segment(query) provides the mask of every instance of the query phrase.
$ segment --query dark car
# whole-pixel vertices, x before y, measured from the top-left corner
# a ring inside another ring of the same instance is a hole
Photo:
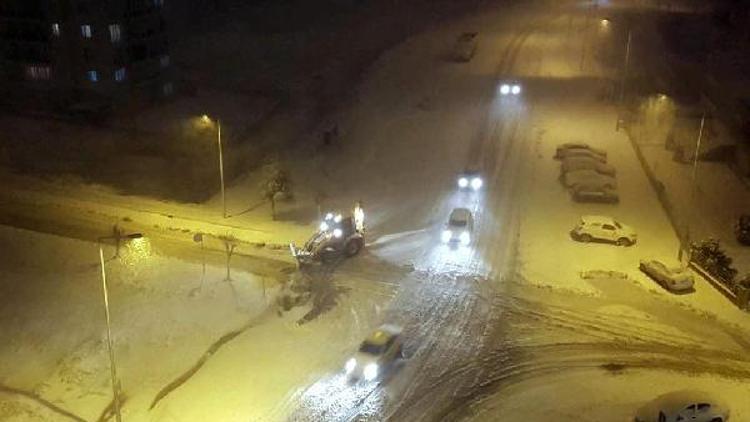
[[[619,202],[619,196],[616,190],[599,184],[578,184],[571,191],[571,196],[574,201],[579,202],[594,202],[615,204]]]

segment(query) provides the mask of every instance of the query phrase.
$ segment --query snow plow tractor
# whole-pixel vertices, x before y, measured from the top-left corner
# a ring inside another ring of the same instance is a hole
[[[294,243],[290,243],[290,250],[300,266],[318,263],[329,263],[341,257],[352,257],[358,254],[364,245],[364,214],[359,206],[356,206],[352,216],[344,217],[340,214],[330,213],[326,214],[325,218],[321,223],[317,232],[307,241],[303,247],[296,247]]]

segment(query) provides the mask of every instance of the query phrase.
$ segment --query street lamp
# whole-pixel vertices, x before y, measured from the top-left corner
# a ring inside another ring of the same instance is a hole
[[[221,188],[221,192],[223,212],[223,218],[227,218],[227,212],[225,192],[224,174],[223,157],[223,151],[221,139],[221,128],[220,121],[217,117],[215,120],[217,129],[217,144],[218,148],[219,168]],[[205,123],[209,125],[212,123],[212,119],[207,115],[205,114],[201,116],[201,120]]]
[[[117,252],[119,252],[119,244],[122,239],[128,240],[139,239],[144,236],[140,233],[135,233],[123,235],[119,229],[115,227],[113,236],[98,237],[97,241],[98,245],[101,270],[101,276],[105,313],[107,333],[107,343],[109,355],[113,396],[114,409],[117,422],[121,422],[120,402],[119,393],[119,382],[117,377],[115,356],[112,342],[111,325],[108,296],[108,290],[106,278],[105,263],[103,252],[102,240],[111,239],[116,240]]]

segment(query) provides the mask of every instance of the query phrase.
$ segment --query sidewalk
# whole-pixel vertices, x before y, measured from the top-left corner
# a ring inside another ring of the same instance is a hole
[[[719,239],[724,248],[733,259],[740,275],[750,271],[750,251],[738,243],[734,236],[733,227],[739,215],[750,210],[750,193],[747,187],[725,163],[699,161],[696,174],[695,197],[692,197],[692,165],[680,163],[673,159],[673,152],[666,149],[666,140],[642,124],[634,123],[631,131],[649,169],[658,183],[664,187],[664,194],[669,204],[667,212],[682,235],[689,226],[691,240],[696,241],[711,237]]]
[[[208,249],[223,250],[224,246],[220,238],[227,236],[234,238],[239,246],[235,253],[285,263],[294,262],[287,250],[288,241],[305,242],[312,229],[312,224],[301,224],[290,221],[273,221],[270,217],[267,204],[260,204],[263,208],[222,219],[221,204],[215,201],[204,204],[183,204],[159,201],[143,197],[123,196],[102,187],[63,182],[57,183],[11,174],[3,174],[4,183],[0,189],[0,223],[95,242],[99,237],[111,235],[114,225],[127,232],[142,232],[146,238],[158,238],[173,242],[194,244],[194,235],[201,232],[204,236],[204,246]],[[283,207],[298,208],[303,205],[296,203]]]

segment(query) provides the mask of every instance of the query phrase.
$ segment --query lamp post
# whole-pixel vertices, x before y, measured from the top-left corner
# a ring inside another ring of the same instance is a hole
[[[621,118],[621,114],[625,92],[625,87],[627,79],[627,76],[630,59],[631,45],[632,33],[630,27],[628,30],[626,48],[624,60],[624,65],[621,74],[623,75],[621,76],[620,91],[618,101],[618,111],[616,127],[616,131],[619,131]]]
[[[101,272],[102,287],[104,303],[107,334],[107,343],[110,363],[111,381],[113,392],[113,401],[115,414],[117,422],[121,422],[121,414],[119,392],[119,383],[116,368],[116,363],[111,332],[111,323],[108,296],[108,287],[106,277],[105,263],[103,251],[102,241],[108,239],[115,239],[119,250],[119,244],[121,239],[138,239],[144,236],[140,233],[135,233],[124,235],[115,227],[113,236],[102,237],[98,238],[98,244]]]
[[[224,174],[223,155],[223,149],[221,139],[221,129],[220,120],[215,118],[217,130],[217,142],[218,150],[219,168],[221,188],[221,192],[223,212],[223,218],[227,218],[227,213],[225,191]],[[209,116],[204,114],[202,117],[203,121],[210,124],[212,121]]]

